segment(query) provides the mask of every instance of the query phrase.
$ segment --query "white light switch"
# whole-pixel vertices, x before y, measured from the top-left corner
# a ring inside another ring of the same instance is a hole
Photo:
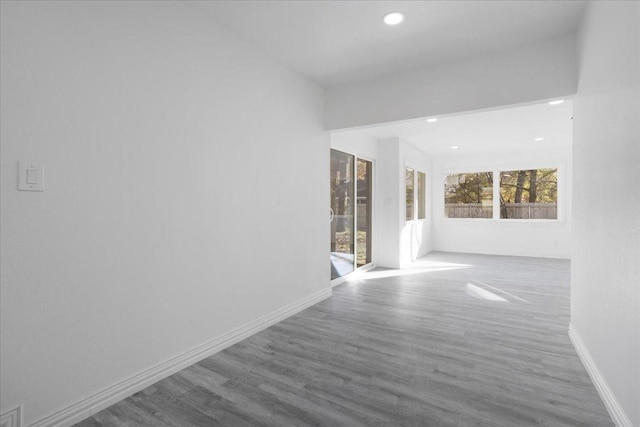
[[[37,185],[38,181],[38,174],[36,169],[27,169],[27,184],[30,184]]]
[[[23,191],[43,191],[43,167],[41,164],[21,162],[18,168],[18,190]]]

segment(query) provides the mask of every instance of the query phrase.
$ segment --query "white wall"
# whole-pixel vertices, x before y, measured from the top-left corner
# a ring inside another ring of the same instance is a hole
[[[433,249],[443,251],[559,258],[570,258],[571,244],[571,217],[572,189],[571,152],[569,148],[550,150],[521,150],[517,152],[495,153],[491,155],[469,155],[456,151],[454,155],[435,158],[432,179],[433,203]],[[444,218],[444,175],[454,173],[494,171],[494,177],[497,171],[528,169],[533,168],[558,168],[558,193],[559,205],[558,220],[513,220]]]
[[[611,393],[632,425],[640,427],[640,174],[640,77],[639,54],[640,2],[594,2],[588,4],[581,30],[580,51],[580,79],[574,105],[574,226],[572,258],[571,323],[573,332],[580,338],[592,360],[594,369],[599,372]]]
[[[432,198],[430,179],[430,175],[432,171],[432,158],[405,141],[400,140],[399,148],[400,154],[401,207],[400,212],[401,217],[400,219],[401,229],[400,233],[399,262],[401,267],[407,266],[420,257],[426,254],[432,250],[432,229],[431,231],[432,218],[430,206]],[[425,190],[426,196],[426,219],[407,221],[405,220],[406,214],[404,197],[406,192],[405,183],[405,167],[412,167],[416,172],[425,172],[427,181]]]
[[[342,132],[333,132],[330,136],[330,144],[331,148],[335,149],[355,155],[360,158],[373,161],[377,160],[378,156],[378,140],[362,133]]]
[[[577,83],[575,36],[564,36],[511,50],[433,67],[400,73],[354,84],[330,89],[327,93],[327,129],[338,129],[422,117],[501,107],[575,94]]]
[[[1,409],[24,402],[25,426],[118,382],[287,305],[328,289],[330,280],[327,265],[328,229],[313,224],[327,224],[329,140],[323,129],[323,91],[266,58],[179,2],[1,2],[1,152],[2,156],[1,233]],[[18,161],[43,162],[46,171],[44,193],[16,191]]]
[[[392,268],[399,268],[409,265],[412,261],[425,254],[431,250],[431,224],[430,219],[405,222],[405,165],[430,174],[431,159],[424,153],[399,138],[381,139],[378,144],[378,184],[376,192],[378,202],[376,206],[378,229],[378,242],[375,252],[376,256],[374,261],[377,266]],[[427,191],[427,201],[431,196]]]
[[[377,180],[378,184],[376,189],[377,201],[375,209],[378,227],[378,240],[375,251],[374,263],[379,267],[400,268],[400,232],[401,228],[400,213],[404,206],[404,191],[403,182],[400,178],[400,145],[398,137],[384,140],[380,140],[378,144]]]

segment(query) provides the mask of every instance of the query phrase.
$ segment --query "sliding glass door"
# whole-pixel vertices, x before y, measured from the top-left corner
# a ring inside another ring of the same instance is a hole
[[[353,211],[354,187],[354,156],[335,150],[331,150],[331,271],[332,280],[354,271],[354,262],[355,246],[354,231],[355,220]]]
[[[357,227],[357,249],[356,266],[360,267],[370,263],[371,259],[372,199],[372,162],[361,159],[357,159],[357,180],[356,184],[357,198],[357,215],[356,219]]]
[[[331,228],[331,276],[332,280],[353,272],[355,268],[371,263],[371,216],[372,166],[371,162],[356,158],[352,155],[331,149],[330,180],[331,197],[330,204]]]

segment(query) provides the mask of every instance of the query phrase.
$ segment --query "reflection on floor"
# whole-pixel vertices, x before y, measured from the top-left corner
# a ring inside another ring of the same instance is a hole
[[[334,288],[334,296],[168,378],[157,383],[82,422],[80,426],[340,426],[488,426],[494,427],[563,426],[613,426],[606,410],[568,338],[570,263],[565,260],[431,253],[412,268],[403,270],[376,269]]]
[[[353,271],[354,269],[354,254],[343,253],[339,252],[331,252],[331,279],[341,277]]]

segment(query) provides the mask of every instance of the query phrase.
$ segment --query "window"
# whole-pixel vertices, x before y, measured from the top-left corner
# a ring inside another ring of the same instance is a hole
[[[372,258],[372,213],[373,209],[372,202],[372,180],[373,176],[372,171],[373,163],[369,161],[357,158],[357,181],[356,185],[357,205],[356,213],[357,235],[357,241],[356,266],[361,267],[371,262]]]
[[[553,220],[558,219],[558,170],[554,168],[495,171],[495,175],[499,177],[499,182],[494,182],[494,172],[446,174],[444,184],[445,218],[491,218],[502,219],[520,219]],[[500,199],[495,201],[495,213],[493,193]]]
[[[557,219],[557,169],[531,169],[500,172],[500,219]]]
[[[406,220],[410,221],[415,219],[414,202],[414,187],[415,173],[414,169],[406,167],[405,172],[405,185],[406,207]]]
[[[445,190],[445,218],[493,218],[493,172],[481,172],[479,173],[466,173],[446,175],[444,184]]]
[[[418,219],[425,219],[426,217],[426,174],[422,172],[417,172],[417,192],[416,197],[417,195],[418,213]]]
[[[411,221],[416,219],[426,219],[426,173],[417,171],[412,168],[406,167],[405,170],[405,185],[406,207],[406,221]]]

